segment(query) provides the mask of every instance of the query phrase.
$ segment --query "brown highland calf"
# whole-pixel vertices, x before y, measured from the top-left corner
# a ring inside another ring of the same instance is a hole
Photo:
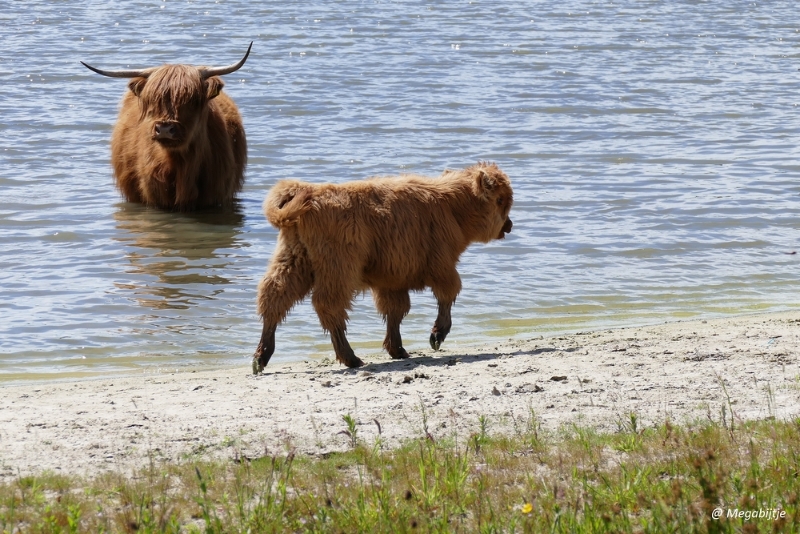
[[[199,208],[230,205],[243,184],[246,159],[246,140],[243,124],[236,105],[222,90],[224,84],[219,76],[235,72],[245,63],[252,44],[243,59],[230,66],[213,68],[184,65],[164,65],[143,70],[121,71],[104,71],[83,63],[89,69],[105,76],[125,78],[132,78],[122,102],[118,120],[111,138],[112,161],[117,186],[126,200],[166,209],[187,211]]]
[[[349,367],[358,367],[364,364],[354,353],[345,335],[351,301],[358,292],[371,289],[376,307],[386,322],[387,332],[383,345],[393,359],[407,358],[400,335],[400,323],[410,308],[409,291],[430,287],[438,303],[438,313],[430,337],[430,345],[437,350],[451,329],[451,307],[461,289],[461,282],[456,266],[460,256],[471,243],[502,239],[512,226],[509,214],[513,198],[509,179],[495,164],[482,162],[462,170],[445,172],[438,178],[407,175],[339,184],[312,184],[289,180],[281,181],[272,188],[264,203],[266,218],[280,231],[276,248],[267,271],[259,285],[258,312],[264,321],[261,339],[253,358],[253,373],[261,372],[273,354],[276,328],[295,304],[311,292],[312,303],[324,329],[330,333],[337,360]]]

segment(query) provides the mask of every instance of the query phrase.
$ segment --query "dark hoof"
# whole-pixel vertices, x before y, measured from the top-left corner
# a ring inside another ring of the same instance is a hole
[[[444,340],[444,336],[435,331],[431,333],[430,340],[430,345],[434,351],[438,351],[441,345]]]
[[[410,357],[406,350],[401,347],[392,353],[390,353],[391,358],[394,359],[406,359]]]
[[[263,371],[267,364],[272,354],[266,355],[261,344],[260,343],[253,356],[252,365],[252,370],[254,375],[258,375]]]
[[[348,350],[342,351],[344,353],[336,353],[336,360],[342,364],[349,368],[357,368],[363,366],[364,362],[356,356],[350,347],[348,347]]]
[[[353,356],[353,358],[347,361],[343,362],[348,368],[356,368],[361,367],[365,365],[363,361],[357,357]]]

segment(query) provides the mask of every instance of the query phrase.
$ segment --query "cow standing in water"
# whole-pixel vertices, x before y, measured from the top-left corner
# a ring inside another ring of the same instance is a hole
[[[198,67],[187,65],[166,65],[140,70],[105,71],[80,62],[92,71],[108,77],[132,78],[121,104],[120,114],[111,139],[112,162],[117,186],[126,200],[160,208],[182,211],[218,206],[230,206],[243,185],[246,160],[246,140],[243,124],[236,105],[222,90],[224,83],[219,77],[236,71],[245,63],[253,43],[238,63],[224,67]]]

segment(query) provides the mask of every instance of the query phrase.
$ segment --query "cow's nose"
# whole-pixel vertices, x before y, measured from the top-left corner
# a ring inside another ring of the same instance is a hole
[[[174,122],[161,121],[155,123],[154,128],[154,139],[164,139],[173,140],[179,138],[179,130],[177,126]]]

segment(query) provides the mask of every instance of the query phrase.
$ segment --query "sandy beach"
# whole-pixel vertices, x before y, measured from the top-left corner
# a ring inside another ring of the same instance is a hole
[[[0,386],[0,478],[46,471],[92,475],[108,470],[127,470],[153,462],[211,458],[232,459],[295,452],[316,455],[349,447],[342,416],[349,414],[357,421],[358,437],[371,443],[380,435],[385,448],[427,433],[433,438],[466,437],[479,430],[479,417],[484,416],[490,433],[513,432],[526,426],[533,412],[544,429],[555,430],[573,423],[612,432],[634,412],[641,427],[668,420],[679,423],[702,419],[747,419],[800,417],[800,311],[673,323],[499,343],[469,351],[451,350],[413,352],[409,360],[393,361],[385,353],[359,354],[367,365],[354,371],[328,360],[268,366],[261,376],[252,376],[250,365],[209,371],[152,374],[63,382]]]

